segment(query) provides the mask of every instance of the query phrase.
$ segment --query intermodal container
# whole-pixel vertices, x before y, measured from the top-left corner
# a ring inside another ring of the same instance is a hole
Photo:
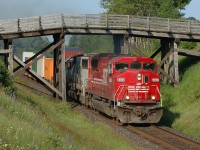
[[[23,57],[22,55],[23,59],[23,62],[27,61],[28,59],[32,57],[35,53],[31,52],[23,52]],[[34,63],[29,67],[36,72],[37,72],[37,63]],[[31,62],[32,61],[28,62],[31,63]]]
[[[44,78],[52,83],[53,83],[53,74],[54,62],[53,58],[45,58],[44,61]]]
[[[35,54],[32,52],[25,52],[27,51],[23,52],[22,56],[23,54],[22,58],[23,56],[23,62],[27,61],[24,59],[27,59],[33,56]]]
[[[41,58],[41,59],[37,61],[37,73],[42,77],[44,77],[44,65],[45,57]]]
[[[29,68],[36,72],[37,74],[37,63],[33,63]],[[27,61],[29,58],[30,57],[25,57],[25,61]],[[28,64],[32,62],[31,60]]]
[[[65,51],[65,58],[66,60],[74,56],[84,54],[84,50],[80,48],[67,48]]]

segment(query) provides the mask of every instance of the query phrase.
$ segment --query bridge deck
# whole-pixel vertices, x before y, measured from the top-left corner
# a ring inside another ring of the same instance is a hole
[[[140,17],[128,15],[118,15],[96,14],[73,15],[63,14],[58,15],[38,16],[34,17],[14,19],[8,20],[0,20],[0,39],[6,39],[26,37],[33,36],[50,35],[63,32],[66,34],[128,34],[130,35],[141,36],[159,38],[165,37],[170,38],[179,38],[183,40],[200,40],[200,22],[196,20],[180,20],[159,18],[147,17]]]

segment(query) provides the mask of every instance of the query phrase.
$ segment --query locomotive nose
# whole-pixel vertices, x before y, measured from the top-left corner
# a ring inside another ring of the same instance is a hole
[[[151,72],[146,71],[142,71],[138,72],[130,70],[128,70],[124,72],[119,76],[118,75],[117,81],[119,85],[117,86],[121,86],[120,90],[117,90],[121,92],[118,92],[121,99],[125,101],[123,102],[137,102],[152,103],[156,103],[156,101],[160,99],[159,90],[159,81],[160,81],[158,76]]]

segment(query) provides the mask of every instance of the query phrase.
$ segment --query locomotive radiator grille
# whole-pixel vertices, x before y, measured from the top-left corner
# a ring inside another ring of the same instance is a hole
[[[130,99],[134,100],[138,100],[145,99],[145,100],[150,98],[150,94],[149,93],[150,91],[149,86],[128,86],[128,90],[126,91],[129,93],[127,93],[130,97]]]
[[[136,92],[134,91],[140,92],[138,91],[144,92],[148,92],[149,90],[149,86],[128,86],[128,91],[131,92]]]

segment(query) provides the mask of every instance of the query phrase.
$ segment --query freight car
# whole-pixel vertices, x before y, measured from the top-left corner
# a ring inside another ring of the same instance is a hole
[[[68,96],[73,98],[79,101],[86,106],[92,108],[101,112],[123,123],[157,123],[161,119],[163,111],[162,107],[160,91],[160,79],[157,73],[157,63],[153,59],[146,57],[137,57],[126,55],[104,54],[92,54],[88,55],[76,56],[66,61],[66,87]]]
[[[82,48],[70,47],[68,48],[66,48],[65,51],[65,58],[66,60],[74,56],[84,54],[84,50]]]

